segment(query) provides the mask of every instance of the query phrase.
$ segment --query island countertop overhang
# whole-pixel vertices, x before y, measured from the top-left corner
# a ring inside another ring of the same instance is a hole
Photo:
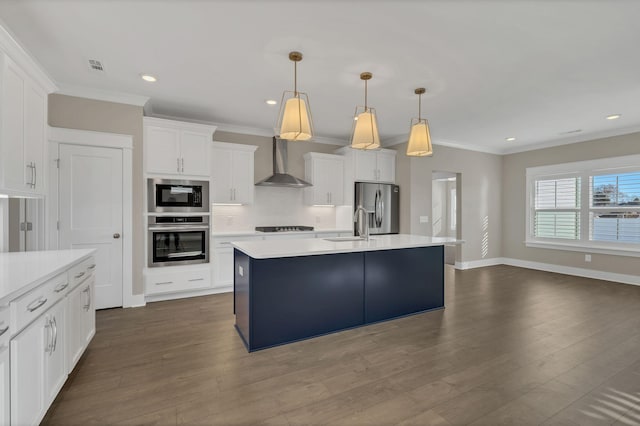
[[[373,235],[368,240],[356,241],[331,241],[321,238],[289,239],[276,241],[271,240],[230,242],[232,246],[255,259],[266,259],[288,257],[308,256],[358,252],[388,250],[460,244],[464,241],[446,237],[434,237],[406,234],[396,234],[392,235]]]

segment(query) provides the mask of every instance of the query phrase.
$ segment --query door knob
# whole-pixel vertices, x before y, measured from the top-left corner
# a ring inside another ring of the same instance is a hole
[[[114,239],[118,239],[120,238],[120,234],[118,233],[114,233],[113,236]]]

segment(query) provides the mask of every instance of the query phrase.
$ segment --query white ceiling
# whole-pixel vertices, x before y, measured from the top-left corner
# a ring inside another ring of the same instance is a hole
[[[283,90],[292,90],[292,64],[287,57],[289,50],[301,50],[305,56],[299,67],[299,89],[309,94],[317,136],[348,140],[355,106],[363,103],[363,86],[358,73],[370,70],[374,76],[369,85],[369,105],[377,109],[381,137],[388,142],[406,140],[410,118],[417,115],[417,98],[413,88],[424,86],[429,91],[423,98],[423,111],[430,122],[434,142],[490,152],[511,152],[640,130],[640,57],[638,53],[640,1],[456,1],[229,1],[120,1],[10,0],[0,2],[0,19],[61,87],[71,93],[81,87],[150,97],[146,110],[156,114],[266,129],[272,128],[279,108],[265,105],[265,99],[280,99]],[[107,73],[97,74],[88,70],[87,59],[102,60]],[[158,82],[150,85],[139,78],[140,73],[156,74]],[[606,114],[622,113],[620,120],[605,120]],[[511,136],[518,138],[513,143],[504,140]],[[580,133],[562,134],[580,128]]]

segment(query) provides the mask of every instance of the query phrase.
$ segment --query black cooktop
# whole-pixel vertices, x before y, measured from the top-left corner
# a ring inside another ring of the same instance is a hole
[[[259,232],[292,232],[309,231],[313,231],[315,227],[307,226],[259,226],[254,229]]]

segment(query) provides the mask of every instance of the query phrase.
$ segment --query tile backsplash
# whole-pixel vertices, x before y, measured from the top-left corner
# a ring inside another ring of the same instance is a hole
[[[253,205],[229,206],[212,205],[212,228],[214,232],[251,231],[257,226],[299,225],[312,226],[317,229],[331,229],[336,228],[336,207],[316,207],[304,205],[304,190],[299,188],[265,187],[257,186],[255,190],[254,201]]]

